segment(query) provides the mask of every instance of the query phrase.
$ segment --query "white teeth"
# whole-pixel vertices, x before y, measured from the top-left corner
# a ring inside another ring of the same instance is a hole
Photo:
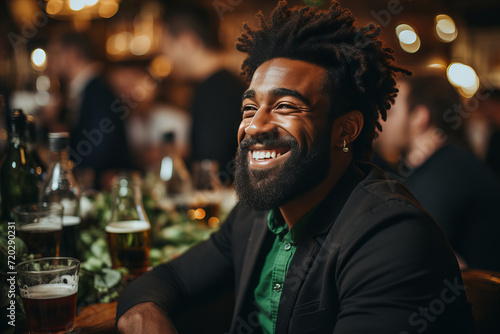
[[[252,154],[253,159],[255,160],[274,159],[282,155],[280,154],[282,153],[276,153],[276,151],[266,151],[263,150],[259,151],[253,151]]]

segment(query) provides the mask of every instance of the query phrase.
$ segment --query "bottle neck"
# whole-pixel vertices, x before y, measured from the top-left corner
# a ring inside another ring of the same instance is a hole
[[[68,170],[72,169],[72,164],[70,163],[68,150],[66,149],[64,150],[51,150],[50,153],[50,159],[51,165],[58,164],[60,164],[64,169]]]
[[[177,156],[177,152],[175,143],[173,142],[164,142],[162,146],[162,156]]]
[[[13,144],[18,144],[22,142],[24,146],[26,144],[24,136],[20,133],[20,129],[23,127],[17,127],[19,126],[12,125],[11,128],[10,138],[10,142]]]

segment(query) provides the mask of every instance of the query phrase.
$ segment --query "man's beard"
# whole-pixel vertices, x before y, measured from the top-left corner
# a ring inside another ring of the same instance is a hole
[[[315,186],[327,176],[330,165],[330,134],[322,138],[314,140],[311,148],[300,147],[296,139],[292,137],[283,137],[275,139],[263,139],[247,138],[241,142],[235,160],[236,167],[234,184],[239,202],[249,208],[256,210],[269,210],[283,205],[299,195],[303,194]],[[257,144],[263,144],[267,149],[285,147],[289,148],[289,153],[286,160],[270,168],[262,170],[249,168],[249,148]]]

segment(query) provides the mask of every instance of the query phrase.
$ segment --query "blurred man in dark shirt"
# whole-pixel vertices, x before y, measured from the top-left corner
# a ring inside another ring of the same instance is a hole
[[[191,113],[193,121],[191,131],[191,160],[197,162],[207,159],[216,161],[221,171],[231,173],[232,169],[230,164],[235,155],[237,146],[236,135],[241,118],[240,107],[244,85],[236,76],[224,68],[224,58],[222,54],[222,47],[219,40],[219,21],[215,13],[197,3],[187,1],[167,2],[166,8],[164,36],[162,48],[165,54],[173,60],[174,67],[172,76],[179,80],[195,83],[195,89],[191,101]]]
[[[486,96],[486,99],[480,99],[480,110],[486,118],[489,123],[491,129],[491,133],[489,133],[488,141],[486,149],[486,153],[485,162],[500,179],[500,89],[491,88],[490,91],[482,92],[482,96]]]
[[[463,130],[452,116],[460,116],[453,113],[461,104],[458,94],[443,76],[424,76],[399,79],[399,93],[394,106],[389,110],[387,123],[382,124],[384,130],[374,144],[382,158],[389,152],[401,152],[398,161],[392,160],[392,169],[426,209],[443,228],[451,245],[464,266],[474,268],[500,271],[500,208],[500,184],[491,171],[466,149],[460,147],[463,142]]]
[[[49,49],[49,69],[57,75],[63,84],[67,85],[66,89],[67,93],[64,118],[71,134],[70,143],[70,157],[75,163],[76,169],[92,169],[95,173],[95,179],[94,186],[99,188],[102,183],[107,184],[107,180],[101,180],[105,171],[131,167],[129,147],[125,133],[123,113],[117,108],[113,108],[119,101],[114,95],[108,85],[101,76],[100,64],[96,61],[92,45],[86,34],[69,32],[51,42]]]

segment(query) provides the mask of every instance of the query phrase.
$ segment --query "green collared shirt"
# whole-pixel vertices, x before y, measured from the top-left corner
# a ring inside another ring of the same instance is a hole
[[[266,257],[261,273],[259,281],[254,291],[254,296],[258,309],[258,318],[263,334],[275,333],[275,328],[280,298],[288,268],[296,250],[296,245],[301,231],[308,222],[317,207],[315,207],[306,214],[289,230],[287,225],[281,215],[279,209],[274,209],[269,212],[268,217],[268,227],[276,236],[272,246]]]

